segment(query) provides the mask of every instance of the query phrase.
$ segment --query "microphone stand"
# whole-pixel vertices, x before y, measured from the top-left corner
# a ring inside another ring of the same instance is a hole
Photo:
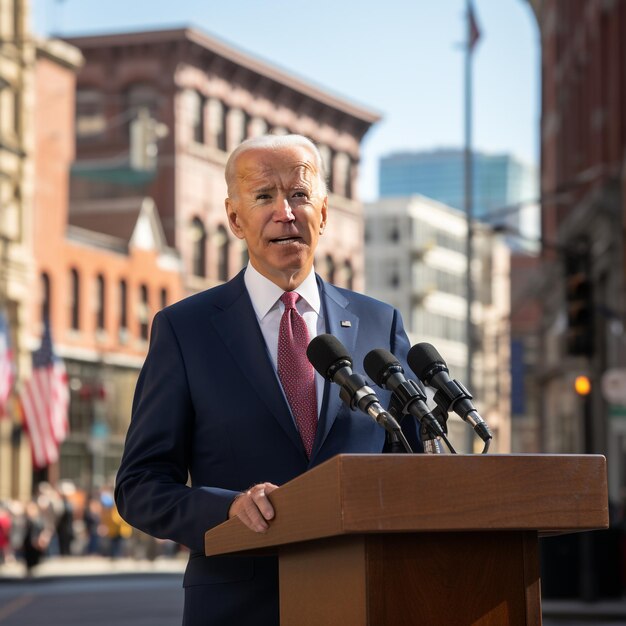
[[[446,453],[440,441],[443,440],[451,454],[456,454],[456,451],[447,437],[447,419],[448,415],[438,406],[432,411],[433,418],[434,416],[441,427],[441,434],[434,433],[425,422],[421,422],[420,433],[424,447],[425,453],[436,454],[441,454]]]

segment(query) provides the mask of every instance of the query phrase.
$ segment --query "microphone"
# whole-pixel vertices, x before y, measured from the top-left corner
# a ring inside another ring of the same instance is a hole
[[[369,387],[364,377],[352,372],[352,359],[343,345],[335,336],[328,334],[322,334],[312,339],[307,348],[307,357],[315,369],[326,379],[341,386],[340,397],[353,411],[357,408],[368,415],[389,432],[399,436],[406,450],[411,453],[411,449],[394,417],[382,407],[373,389]]]
[[[453,411],[462,419],[470,424],[481,439],[487,443],[492,439],[492,434],[488,427],[471,402],[472,396],[468,390],[458,381],[450,378],[448,368],[444,360],[435,348],[430,343],[418,343],[409,350],[407,358],[409,365],[416,375],[428,385],[437,390],[434,398],[439,407],[446,412]]]
[[[438,453],[442,451],[438,439],[446,434],[438,420],[434,417],[426,403],[426,393],[420,381],[406,380],[402,366],[393,354],[384,349],[374,349],[365,356],[363,366],[368,376],[379,386],[392,392],[392,405],[400,415],[407,414],[413,415],[422,426],[421,432],[425,450],[430,453]]]

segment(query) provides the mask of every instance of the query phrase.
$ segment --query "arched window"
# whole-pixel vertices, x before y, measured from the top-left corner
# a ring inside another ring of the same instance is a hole
[[[222,225],[220,225],[217,230],[216,240],[218,255],[218,280],[226,282],[229,277],[229,262],[230,242],[227,229]]]
[[[41,277],[41,316],[42,322],[49,321],[50,319],[51,295],[51,290],[50,277],[46,272],[42,272]]]
[[[326,280],[331,283],[334,283],[335,279],[335,263],[331,255],[326,255],[325,260],[325,266]]]
[[[103,275],[99,274],[96,279],[96,328],[101,331],[105,329],[106,302],[105,301],[105,279]]]
[[[71,296],[70,306],[71,328],[77,331],[80,327],[80,280],[78,271],[73,267],[70,272],[70,298]]]
[[[140,299],[138,311],[138,315],[140,328],[140,338],[147,341],[149,332],[149,321],[150,315],[148,293],[148,287],[143,283],[140,287]]]
[[[194,217],[190,227],[190,234],[192,249],[192,275],[202,277],[206,277],[206,242],[207,238],[205,226],[199,217]]]

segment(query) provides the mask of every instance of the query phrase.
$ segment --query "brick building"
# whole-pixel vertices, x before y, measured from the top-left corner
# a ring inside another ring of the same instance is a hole
[[[32,272],[31,239],[33,176],[32,162],[33,146],[32,104],[34,72],[37,47],[27,36],[28,9],[26,0],[0,0],[0,310],[6,317],[11,333],[11,341],[19,370],[28,365],[29,355],[26,345],[25,324],[29,296],[28,279]],[[28,447],[21,441],[18,411],[11,401],[5,416],[0,416],[0,498],[26,496],[30,488],[30,480],[21,479],[28,473],[24,468],[29,466]]]
[[[542,314],[539,343],[543,348],[534,371],[542,399],[540,443],[546,452],[593,452],[607,454],[610,498],[617,501],[626,489],[626,408],[609,403],[602,391],[602,379],[607,370],[626,367],[626,337],[624,333],[625,289],[624,221],[626,212],[626,2],[618,0],[530,0],[540,26],[542,50],[541,186],[543,235],[546,242],[542,256],[540,290]],[[573,294],[582,277],[586,284],[586,316],[576,324]],[[572,382],[576,374],[588,373],[592,383],[592,394],[586,401],[574,394]]]
[[[108,195],[153,197],[159,209],[167,242],[181,253],[187,294],[232,278],[247,260],[244,245],[229,232],[224,207],[225,194],[224,167],[229,152],[244,138],[269,132],[278,133],[294,132],[308,136],[319,146],[326,165],[330,191],[329,227],[319,243],[317,270],[336,284],[364,289],[362,206],[356,196],[361,139],[378,115],[316,88],[196,30],[182,29],[70,38],[85,56],[85,64],[78,77],[76,125],[77,133],[77,158],[72,175],[72,200],[79,201]],[[153,132],[157,125],[165,125],[170,132],[157,142]]]
[[[44,315],[49,317],[57,352],[64,358],[70,381],[70,435],[62,447],[60,467],[50,468],[48,479],[71,478],[84,485],[101,483],[114,473],[121,452],[136,378],[147,349],[149,326],[154,312],[183,296],[180,261],[175,251],[167,246],[157,209],[150,197],[107,198],[79,203],[69,213],[69,174],[74,155],[74,111],[76,71],[83,59],[77,49],[61,41],[50,41],[40,52],[35,72],[35,174],[33,248],[36,279],[30,302],[28,327],[31,335],[31,349],[38,345]]]

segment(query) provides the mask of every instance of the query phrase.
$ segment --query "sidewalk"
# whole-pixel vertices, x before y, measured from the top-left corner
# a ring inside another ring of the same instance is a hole
[[[187,560],[187,554],[168,558],[160,557],[153,561],[128,558],[112,559],[100,556],[68,557],[50,557],[42,560],[41,564],[34,569],[30,580],[64,577],[116,575],[175,574],[183,574]],[[26,580],[26,568],[22,562],[14,562],[0,565],[0,582],[14,580]]]

